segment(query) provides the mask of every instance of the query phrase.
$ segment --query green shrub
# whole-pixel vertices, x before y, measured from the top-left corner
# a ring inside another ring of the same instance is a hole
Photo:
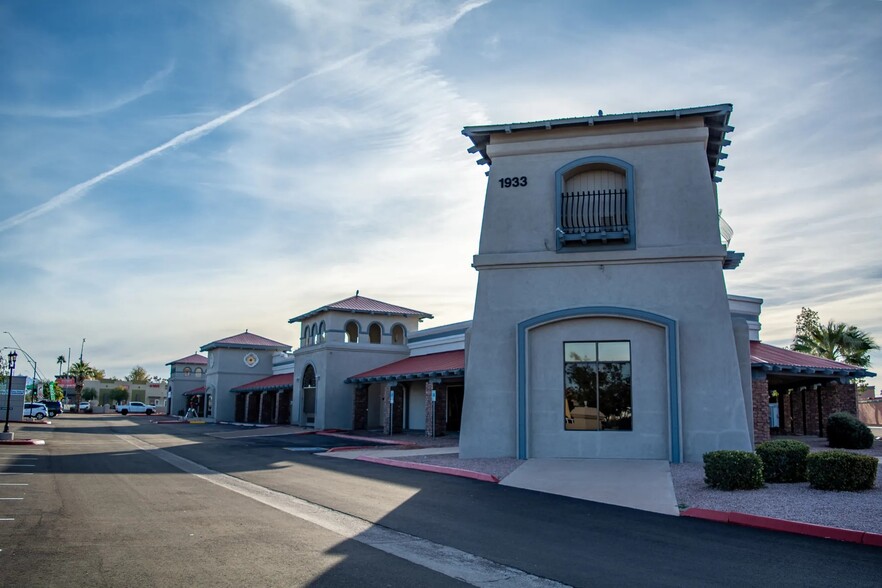
[[[802,482],[806,480],[806,458],[810,451],[810,446],[800,441],[780,439],[769,441],[759,444],[756,448],[756,453],[763,463],[763,474],[765,482],[774,483],[785,483]]]
[[[827,422],[827,436],[830,447],[850,449],[867,449],[873,447],[874,437],[870,429],[851,414],[846,412],[838,412],[829,416]]]
[[[823,490],[837,490],[854,491],[870,489],[874,487],[877,472],[878,460],[871,456],[849,453],[844,451],[834,450],[815,453],[808,456],[807,461],[807,477],[811,487]]]
[[[756,454],[747,451],[722,450],[705,453],[703,457],[705,468],[705,481],[709,486],[723,490],[754,489],[763,487],[763,467],[762,462]]]

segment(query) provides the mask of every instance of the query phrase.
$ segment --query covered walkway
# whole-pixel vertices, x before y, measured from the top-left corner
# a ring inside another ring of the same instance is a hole
[[[293,374],[279,374],[260,379],[231,389],[231,393],[236,394],[235,415],[235,421],[242,423],[286,425],[291,423],[291,406],[293,390]]]

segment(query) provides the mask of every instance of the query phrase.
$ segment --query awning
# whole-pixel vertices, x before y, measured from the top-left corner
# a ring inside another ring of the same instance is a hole
[[[199,387],[192,390],[183,393],[183,396],[192,396],[201,395],[205,394],[207,388],[203,387]]]
[[[792,375],[798,374],[844,378],[856,378],[873,377],[877,374],[860,367],[766,344],[756,341],[750,341],[751,367],[765,372]]]
[[[409,380],[435,378],[464,377],[464,369],[465,357],[463,349],[445,352],[410,357],[346,378],[345,383],[364,383],[384,381]]]
[[[281,374],[268,377],[232,388],[231,392],[237,393],[246,392],[273,391],[288,388],[293,389],[294,381],[294,374]]]

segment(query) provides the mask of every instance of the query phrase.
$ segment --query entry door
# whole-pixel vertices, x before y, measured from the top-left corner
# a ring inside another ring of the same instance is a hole
[[[425,430],[426,426],[425,415],[425,393],[424,386],[414,386],[409,389],[407,397],[407,405],[408,413],[407,428],[413,430]]]
[[[447,401],[448,405],[447,412],[447,420],[446,431],[459,431],[461,424],[462,408],[464,396],[464,386],[449,386],[447,390]]]

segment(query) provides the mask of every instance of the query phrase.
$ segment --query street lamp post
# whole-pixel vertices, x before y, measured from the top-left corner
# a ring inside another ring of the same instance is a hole
[[[12,382],[13,374],[17,357],[17,353],[13,351],[8,354],[9,376],[7,395],[6,411],[5,424],[2,439],[5,440],[12,440],[14,434],[9,432],[9,421],[11,405]]]

